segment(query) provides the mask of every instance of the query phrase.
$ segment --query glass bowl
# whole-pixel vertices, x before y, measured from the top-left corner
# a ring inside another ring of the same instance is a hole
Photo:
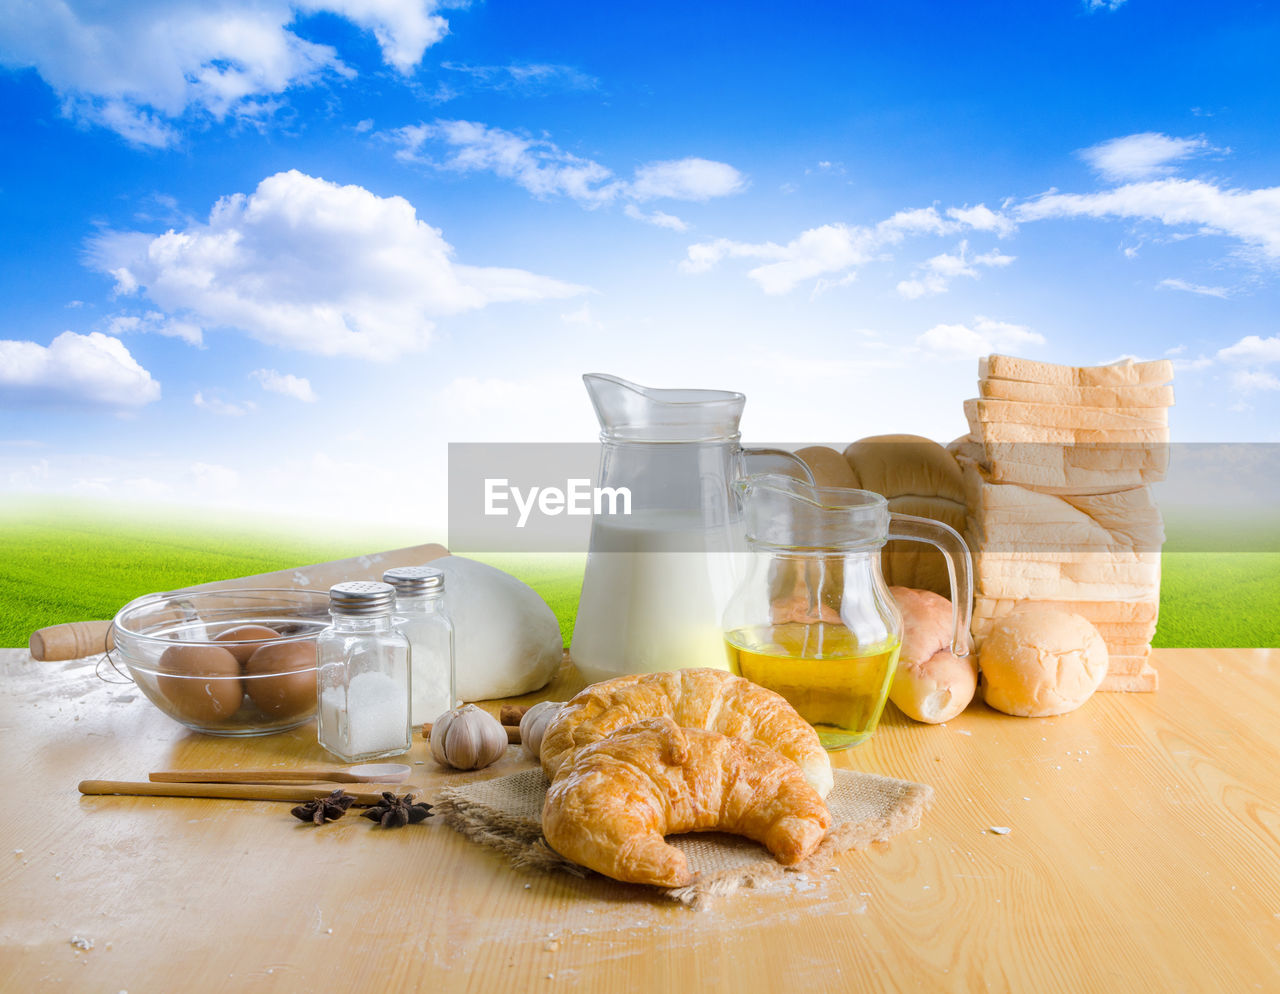
[[[315,636],[329,625],[327,591],[258,588],[208,591],[178,591],[145,595],[124,606],[112,622],[113,649],[107,656],[118,671],[121,664],[144,695],[165,714],[194,731],[221,736],[255,736],[293,728],[314,718],[316,710]],[[243,626],[263,626],[277,633],[274,638],[261,631],[235,632]]]

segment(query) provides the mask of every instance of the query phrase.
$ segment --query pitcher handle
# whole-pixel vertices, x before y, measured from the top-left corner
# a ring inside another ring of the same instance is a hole
[[[794,454],[785,450],[772,448],[742,448],[740,452],[742,470],[741,477],[765,474],[777,474],[795,477],[811,485],[817,484],[810,469],[804,461]]]
[[[889,539],[921,541],[931,544],[941,551],[946,562],[951,590],[953,630],[951,652],[958,657],[968,656],[970,649],[970,629],[972,606],[972,558],[966,543],[959,533],[945,523],[928,518],[890,512]]]

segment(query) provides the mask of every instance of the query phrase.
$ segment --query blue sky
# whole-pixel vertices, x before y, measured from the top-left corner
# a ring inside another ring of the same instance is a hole
[[[0,314],[0,488],[4,491],[341,514],[366,506],[387,520],[440,520],[448,441],[592,440],[597,429],[578,375],[597,369],[655,385],[735,388],[748,394],[744,433],[753,441],[845,443],[866,434],[909,430],[946,442],[961,433],[979,355],[993,350],[1071,364],[1169,356],[1176,361],[1175,440],[1280,441],[1280,147],[1280,13],[1272,4],[1113,2],[826,4],[438,4],[429,0],[176,0],[0,2]]]

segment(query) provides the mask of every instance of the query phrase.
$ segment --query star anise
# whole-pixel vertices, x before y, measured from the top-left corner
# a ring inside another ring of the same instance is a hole
[[[354,802],[354,798],[345,794],[340,787],[327,796],[308,801],[291,809],[291,814],[303,821],[311,821],[318,825],[340,818]]]
[[[362,816],[378,822],[384,828],[395,828],[422,821],[431,815],[431,805],[423,802],[414,803],[412,794],[407,794],[400,797],[391,792],[383,791],[382,802],[362,812]]]

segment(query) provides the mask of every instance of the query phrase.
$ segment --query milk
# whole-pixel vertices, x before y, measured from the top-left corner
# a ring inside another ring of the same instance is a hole
[[[569,655],[589,683],[621,675],[696,667],[729,668],[721,623],[722,613],[734,589],[741,554],[729,551],[727,529],[708,529],[699,513],[676,511],[639,511],[628,516],[600,517],[593,522],[592,541]]]

